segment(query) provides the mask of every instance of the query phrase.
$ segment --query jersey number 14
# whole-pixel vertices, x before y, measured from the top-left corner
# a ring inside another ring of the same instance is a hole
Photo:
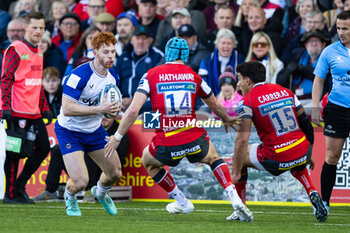
[[[166,111],[168,116],[179,115],[190,114],[191,112],[191,93],[188,91],[176,91],[174,92],[169,92],[165,94],[165,101]]]

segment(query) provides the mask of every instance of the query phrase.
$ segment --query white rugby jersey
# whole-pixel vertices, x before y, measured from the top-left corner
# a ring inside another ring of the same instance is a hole
[[[94,70],[93,66],[92,61],[87,63],[83,64],[72,71],[67,78],[63,81],[63,96],[75,102],[80,105],[89,106],[97,106],[99,103],[99,95],[101,91],[105,85],[110,84],[118,85],[118,75],[113,69],[109,69],[109,70],[106,76],[101,76]],[[100,127],[102,118],[102,114],[98,114],[85,116],[66,116],[64,115],[61,107],[60,113],[57,118],[59,125],[63,127],[72,131],[87,133],[93,132]]]

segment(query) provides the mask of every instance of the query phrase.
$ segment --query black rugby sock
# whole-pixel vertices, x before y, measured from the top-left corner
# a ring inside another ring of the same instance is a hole
[[[330,199],[334,184],[335,184],[336,174],[336,165],[330,165],[325,162],[324,163],[322,168],[321,177],[321,193],[323,201],[326,201],[329,207],[329,205]]]

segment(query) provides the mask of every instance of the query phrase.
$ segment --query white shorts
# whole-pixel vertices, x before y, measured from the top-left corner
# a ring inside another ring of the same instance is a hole
[[[266,170],[259,161],[257,155],[257,150],[259,145],[260,145],[259,143],[255,143],[250,146],[249,157],[251,162],[254,166],[260,170],[265,171],[266,171]]]

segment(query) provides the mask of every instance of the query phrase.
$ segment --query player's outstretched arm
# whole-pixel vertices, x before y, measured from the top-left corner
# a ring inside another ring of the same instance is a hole
[[[207,105],[215,114],[221,118],[224,124],[225,130],[227,133],[228,131],[228,127],[231,127],[236,130],[235,125],[238,125],[240,117],[229,117],[226,112],[223,106],[218,102],[217,98],[213,95],[212,95],[208,98],[202,100],[207,104]]]
[[[106,95],[100,104],[99,106],[85,106],[77,104],[76,102],[64,96],[62,98],[62,106],[63,114],[66,116],[83,116],[99,114],[107,114],[116,115],[113,113],[120,111],[122,105],[117,102],[112,103],[108,103],[106,100]]]
[[[105,157],[110,157],[118,146],[122,138],[127,132],[137,118],[139,114],[139,112],[141,108],[146,101],[147,97],[144,93],[140,92],[136,92],[131,103],[129,107],[123,116],[120,124],[117,131],[116,132],[113,136],[106,138],[110,141],[105,145]]]
[[[319,104],[321,97],[324,85],[325,79],[323,79],[317,76],[316,75],[313,82],[312,95],[312,117],[311,115],[312,122],[318,126],[321,126],[320,121],[322,121],[323,120],[321,114]]]
[[[237,184],[239,180],[241,177],[241,171],[248,156],[248,145],[250,134],[251,127],[252,123],[252,120],[246,118],[241,120],[236,137],[235,141],[234,154],[232,157],[232,180],[234,184]]]

